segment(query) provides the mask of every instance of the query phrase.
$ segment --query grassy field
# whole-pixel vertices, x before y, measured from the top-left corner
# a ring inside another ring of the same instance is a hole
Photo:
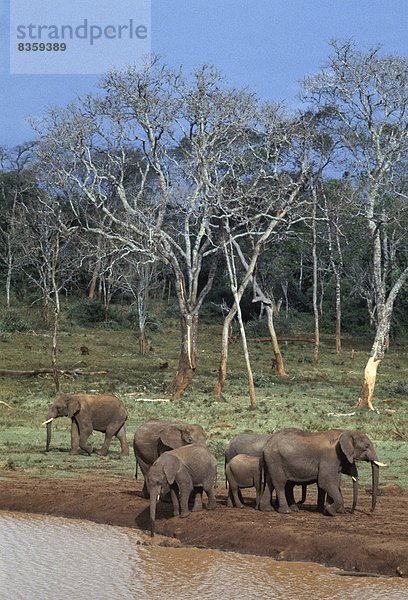
[[[396,426],[406,437],[408,433],[408,371],[407,346],[393,344],[379,371],[375,397],[376,412],[355,410],[371,340],[345,339],[342,355],[335,355],[333,338],[323,335],[319,365],[312,365],[312,344],[296,342],[281,343],[288,377],[280,380],[272,369],[272,353],[269,343],[251,341],[250,348],[256,386],[257,410],[250,409],[242,348],[239,341],[231,343],[230,350],[229,375],[223,401],[217,402],[212,394],[217,375],[220,346],[221,322],[210,318],[201,324],[199,344],[199,366],[197,376],[183,398],[175,402],[146,402],[141,399],[163,398],[165,387],[176,371],[179,351],[178,319],[167,317],[149,334],[151,349],[145,356],[138,355],[137,332],[129,326],[83,328],[64,320],[59,338],[59,365],[61,369],[81,369],[85,371],[107,371],[105,374],[64,377],[61,382],[61,392],[116,393],[125,403],[129,412],[127,431],[130,444],[135,429],[148,418],[177,418],[201,424],[207,432],[210,446],[219,460],[221,474],[224,446],[239,431],[271,432],[290,425],[313,431],[339,427],[365,431],[374,441],[380,460],[390,466],[381,470],[381,481],[396,483],[408,489],[407,441],[395,433]],[[41,424],[56,394],[52,375],[33,377],[0,375],[0,409],[0,469],[15,469],[29,476],[66,477],[91,470],[133,476],[135,457],[119,458],[119,442],[114,440],[108,457],[70,456],[69,419],[59,419],[54,422],[51,450],[45,455],[45,428]],[[51,337],[45,329],[36,328],[23,332],[16,332],[0,336],[1,369],[31,369],[50,366]],[[370,466],[363,463],[359,469],[363,484],[370,481]],[[102,442],[102,434],[94,433],[92,442],[97,448]],[[89,348],[89,354],[83,357],[79,349],[83,344]],[[310,337],[310,330],[295,332]],[[167,362],[167,369],[159,368]]]

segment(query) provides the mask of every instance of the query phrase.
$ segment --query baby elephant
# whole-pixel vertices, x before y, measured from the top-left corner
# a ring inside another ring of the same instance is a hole
[[[187,517],[189,513],[188,503],[191,492],[195,491],[195,499],[192,511],[202,510],[202,489],[206,492],[208,499],[207,508],[211,510],[216,507],[216,502],[214,491],[217,469],[217,461],[213,455],[206,446],[198,444],[191,444],[165,452],[157,458],[148,471],[146,482],[150,497],[150,508],[151,536],[154,536],[155,530],[156,505],[162,493],[170,488],[173,505],[173,516]]]
[[[260,500],[262,479],[262,458],[243,454],[238,454],[229,461],[226,466],[226,476],[228,481],[229,487],[227,505],[229,507],[234,507],[234,503],[237,508],[245,508],[240,498],[239,490],[243,488],[255,487],[256,491],[256,499],[255,508],[258,509]]]

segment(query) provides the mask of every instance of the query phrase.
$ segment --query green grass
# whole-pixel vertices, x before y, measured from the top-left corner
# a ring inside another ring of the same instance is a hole
[[[249,343],[256,387],[257,409],[250,409],[243,352],[239,341],[230,345],[229,373],[223,401],[215,401],[213,391],[217,375],[220,345],[221,323],[203,323],[200,328],[198,373],[196,377],[181,400],[174,402],[139,402],[138,397],[160,398],[177,368],[179,349],[178,319],[160,317],[161,327],[149,333],[152,348],[145,357],[138,354],[137,334],[130,327],[111,330],[103,327],[83,328],[65,322],[59,337],[59,367],[66,369],[79,368],[85,371],[108,371],[104,374],[64,377],[61,382],[61,392],[114,393],[123,399],[129,411],[127,427],[129,444],[136,428],[148,418],[177,418],[201,424],[207,432],[210,446],[220,461],[220,472],[224,447],[235,434],[241,431],[271,432],[289,425],[314,431],[340,427],[365,431],[375,443],[380,460],[390,465],[381,470],[381,481],[397,483],[408,489],[407,443],[396,434],[393,419],[402,433],[408,434],[408,364],[405,346],[391,347],[379,371],[375,395],[375,405],[379,412],[359,411],[354,415],[344,416],[355,411],[371,340],[345,340],[343,354],[336,356],[332,337],[323,335],[319,365],[312,364],[312,346],[304,343],[281,344],[288,377],[280,380],[271,368],[272,352],[269,343]],[[56,394],[52,377],[48,375],[37,377],[0,376],[0,399],[14,408],[0,404],[0,469],[15,469],[27,475],[60,477],[99,472],[134,476],[134,457],[120,458],[118,441],[113,440],[108,458],[69,455],[70,439],[68,418],[54,421],[51,451],[45,455],[45,428],[41,424]],[[13,333],[0,342],[2,369],[30,369],[50,366],[50,351],[51,339],[48,332],[38,329]],[[363,482],[370,479],[369,465],[360,467]],[[102,434],[95,432],[91,442],[97,447],[102,444]],[[89,347],[89,355],[81,356],[81,345]],[[159,368],[165,361],[169,366],[164,371]],[[310,329],[303,334],[310,337]]]

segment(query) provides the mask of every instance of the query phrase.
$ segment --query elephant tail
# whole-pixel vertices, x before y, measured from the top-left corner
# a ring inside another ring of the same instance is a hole
[[[267,468],[264,454],[262,451],[262,455],[260,459],[260,466],[261,482],[261,486],[262,494],[265,489],[266,485],[266,478]]]

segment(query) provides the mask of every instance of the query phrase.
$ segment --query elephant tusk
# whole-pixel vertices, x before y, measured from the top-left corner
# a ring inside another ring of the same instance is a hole
[[[384,463],[377,461],[373,461],[373,463],[379,467],[382,466],[380,467],[384,467],[389,466],[385,463]]]
[[[51,418],[47,420],[42,423],[42,425],[44,425],[48,424],[54,420],[54,418]]]
[[[158,502],[160,499],[160,492],[157,496],[156,501]]]
[[[356,482],[359,480],[355,477],[353,476],[352,476],[352,480]]]

